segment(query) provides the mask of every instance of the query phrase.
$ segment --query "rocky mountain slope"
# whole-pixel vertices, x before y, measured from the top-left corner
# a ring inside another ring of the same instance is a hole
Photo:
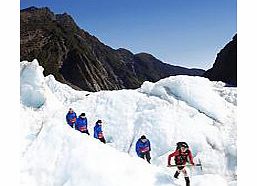
[[[155,82],[167,76],[181,74],[201,76],[205,70],[197,69],[189,69],[170,65],[162,62],[151,55],[146,53],[134,54],[125,49],[114,49],[106,45],[84,30],[79,28],[71,16],[66,13],[60,14],[55,14],[47,8],[41,8],[31,7],[20,11],[20,61],[26,60],[31,61],[36,58],[44,68],[44,75],[53,74],[57,80],[70,85],[75,88],[91,91],[108,90],[115,90],[124,88],[128,88],[132,89],[137,88],[146,80]]]
[[[217,55],[215,62],[212,68],[206,71],[203,76],[208,78],[213,81],[222,81],[228,84],[233,86],[237,86],[237,35],[233,36],[233,40],[228,43]]]

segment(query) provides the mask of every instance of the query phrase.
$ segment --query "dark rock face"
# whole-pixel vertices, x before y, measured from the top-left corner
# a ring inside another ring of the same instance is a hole
[[[185,75],[200,76],[202,75],[204,71],[199,69],[189,69],[182,67],[167,64],[162,62],[151,55],[146,53],[138,53],[140,54],[136,54],[134,58],[135,62],[135,68],[139,78],[142,79],[146,78],[150,81],[155,82],[163,78],[163,77],[167,77],[171,75]]]
[[[237,86],[237,35],[233,36],[233,40],[228,43],[217,55],[215,62],[212,68],[206,71],[203,76],[208,78],[213,81],[222,81],[228,84],[233,86]]]
[[[184,74],[201,76],[205,71],[198,69],[189,69],[170,65],[163,63],[149,54],[141,53],[136,55],[125,49],[119,49],[115,50],[102,43],[95,37],[77,26],[73,19],[67,13],[61,14],[55,14],[47,8],[41,8],[31,7],[26,9],[21,10],[20,19],[21,26],[20,33],[20,61],[26,60],[31,61],[36,58],[41,66],[43,66],[45,75],[53,74],[58,81],[71,85],[75,88],[89,91],[110,90],[116,90],[124,88],[138,88],[146,80],[155,82],[162,78],[172,75]]]

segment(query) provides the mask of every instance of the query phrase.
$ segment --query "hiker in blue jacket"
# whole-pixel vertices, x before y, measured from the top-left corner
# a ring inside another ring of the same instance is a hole
[[[106,143],[106,141],[103,135],[102,126],[102,121],[100,120],[98,120],[95,125],[94,128],[94,138],[99,139],[101,142]]]
[[[142,135],[141,138],[139,138],[136,144],[136,152],[139,157],[145,159],[145,157],[149,164],[150,162],[150,158],[151,160],[150,153],[151,149],[150,142],[146,137],[145,135]]]
[[[75,126],[77,117],[76,114],[72,108],[69,108],[69,110],[66,116],[66,118],[67,124],[68,124],[73,128]]]
[[[85,113],[81,113],[79,117],[77,118],[76,123],[76,130],[78,130],[82,133],[86,133],[86,134],[90,135],[87,128],[87,119],[85,115]]]

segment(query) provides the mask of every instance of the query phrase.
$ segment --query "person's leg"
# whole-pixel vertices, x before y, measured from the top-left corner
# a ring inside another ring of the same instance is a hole
[[[190,181],[189,177],[185,177],[186,185],[186,186],[190,186]]]
[[[138,156],[143,159],[144,159],[144,154],[142,153],[141,152]]]
[[[188,177],[188,176],[187,172],[185,168],[184,168],[181,170],[184,176],[184,177]]]
[[[174,175],[174,178],[178,178],[179,174],[180,174],[179,170],[177,170]]]
[[[189,177],[185,168],[183,168],[182,171],[183,172],[186,183],[186,186],[190,186],[190,181]]]
[[[147,154],[143,153],[142,154],[143,159],[145,159],[146,155]]]
[[[150,156],[150,152],[148,152],[150,151],[146,152],[146,159],[148,162],[149,163],[150,163],[151,157]]]
[[[182,169],[183,171],[184,167],[185,166],[179,166],[178,165],[177,170],[174,175],[175,178],[178,178],[179,175]]]
[[[99,138],[99,140],[105,144],[106,142],[105,138],[103,137],[104,138]]]
[[[89,135],[90,135],[88,130],[86,130],[85,133]]]

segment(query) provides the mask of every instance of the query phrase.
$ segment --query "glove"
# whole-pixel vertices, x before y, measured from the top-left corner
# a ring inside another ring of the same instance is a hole
[[[194,166],[196,164],[193,162],[190,164]]]

